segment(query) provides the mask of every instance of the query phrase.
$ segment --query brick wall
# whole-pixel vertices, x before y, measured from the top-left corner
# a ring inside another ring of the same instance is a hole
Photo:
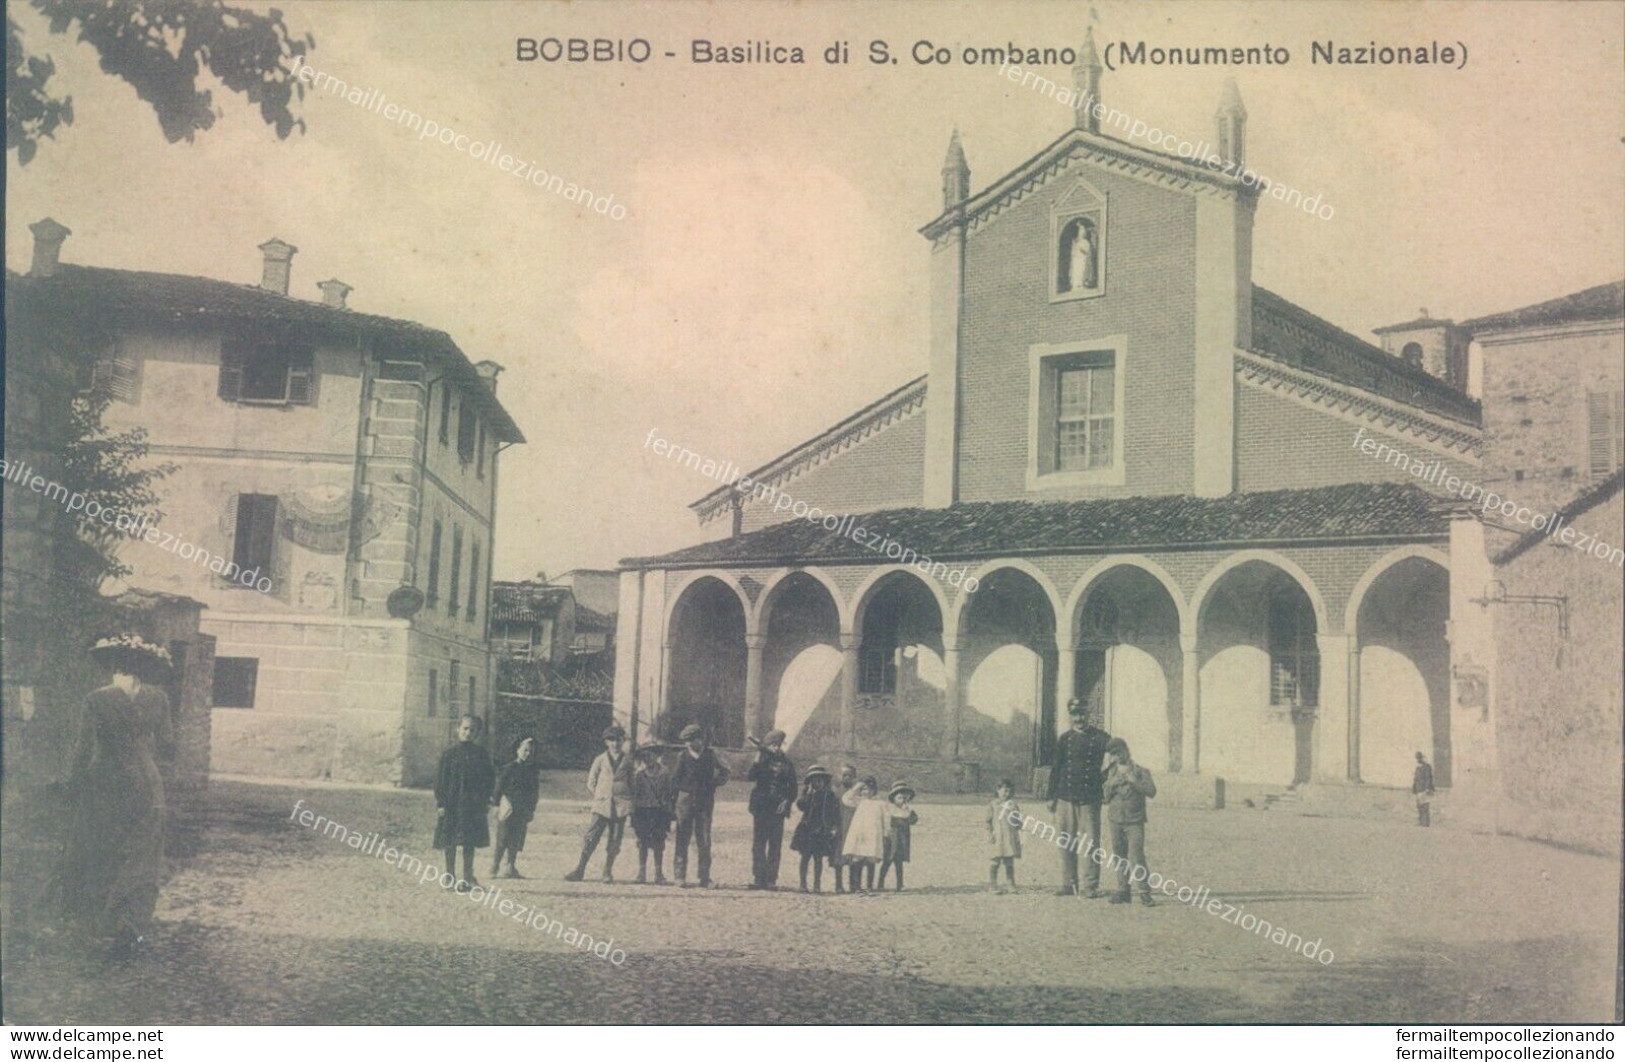
[[[1077,161],[971,233],[967,241],[961,387],[962,419],[958,450],[960,499],[970,501],[1028,498],[1029,348],[1037,343],[1061,343],[1127,334],[1124,445],[1127,480],[1124,486],[1045,490],[1044,499],[1186,493],[1191,490],[1195,337],[1195,201],[1187,194],[1120,176]],[[1096,299],[1050,302],[1051,208],[1082,177],[1107,196],[1105,295]]]
[[[926,413],[922,408],[781,485],[779,489],[793,500],[834,513],[859,513],[921,504]],[[765,499],[745,504],[742,529],[748,532],[793,518],[787,510],[774,511],[774,500]],[[715,517],[712,526],[727,530],[730,514],[725,510]]]
[[[1400,465],[1387,460],[1387,450],[1380,458],[1361,452],[1355,440],[1369,437],[1425,463],[1443,460],[1450,473],[1482,485],[1483,475],[1472,456],[1459,449],[1444,448],[1414,434],[1384,430],[1363,420],[1357,421],[1243,384],[1238,386],[1236,409],[1237,488],[1240,492],[1326,486],[1340,483],[1381,481],[1412,482],[1442,494],[1442,488],[1422,482]]]

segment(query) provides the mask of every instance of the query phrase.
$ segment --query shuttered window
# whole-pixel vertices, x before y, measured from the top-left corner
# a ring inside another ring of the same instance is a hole
[[[284,343],[231,339],[223,343],[218,388],[218,396],[227,401],[254,403],[308,405],[315,404],[316,375],[313,349],[307,346]]]
[[[452,544],[450,584],[448,598],[448,614],[456,617],[460,603],[459,599],[463,540],[463,534],[460,527],[454,527]]]
[[[140,359],[115,341],[80,370],[80,393],[102,395],[120,401],[135,403],[138,399]]]
[[[1605,479],[1625,463],[1625,391],[1587,391],[1588,447],[1588,465],[1590,476],[1593,480]]]
[[[241,572],[258,571],[260,575],[275,581],[273,566],[278,507],[278,496],[258,494],[239,494],[238,498],[233,555],[233,562]]]
[[[478,416],[466,398],[459,403],[458,424],[458,438],[457,443],[459,459],[465,465],[474,460],[476,445],[476,433]]]
[[[449,382],[442,384],[442,391],[438,437],[440,445],[446,445],[449,441],[449,425],[451,413],[451,388]]]
[[[436,519],[432,527],[426,596],[426,603],[430,608],[438,604],[439,587],[440,556],[442,540],[442,523]]]
[[[468,590],[467,615],[468,621],[473,622],[477,614],[478,595],[481,555],[481,544],[475,541],[471,546],[470,583]]]
[[[476,446],[476,472],[477,478],[484,479],[486,444],[486,428],[482,419],[478,427],[478,438]]]

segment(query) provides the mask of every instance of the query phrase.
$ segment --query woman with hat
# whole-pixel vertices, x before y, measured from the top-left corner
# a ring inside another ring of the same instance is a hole
[[[831,789],[831,773],[827,768],[814,763],[805,774],[802,793],[795,806],[803,813],[791,839],[791,849],[801,853],[800,874],[800,891],[808,892],[807,876],[810,863],[814,873],[814,892],[822,892],[822,875],[824,860],[837,855],[842,816],[840,800]]]
[[[784,825],[797,794],[796,774],[792,762],[782,749],[787,735],[781,730],[771,730],[757,745],[759,755],[748,771],[747,779],[755,783],[747,805],[753,819],[752,859],[753,875],[752,889],[773,889],[776,885],[780,864]]]
[[[110,672],[110,683],[88,695],[82,720],[81,733],[67,787],[75,808],[57,881],[70,916],[106,944],[115,958],[130,959],[149,931],[164,871],[165,793],[158,760],[170,751],[172,736],[169,699],[158,685],[171,673],[169,651],[130,633],[99,640],[90,652],[93,660]]]
[[[918,822],[918,814],[912,810],[911,803],[917,793],[907,782],[897,781],[888,791],[888,822],[884,842],[884,852],[879,875],[878,888],[883,891],[888,869],[896,867],[896,891],[902,891],[904,884],[903,866],[910,859],[911,827]]]

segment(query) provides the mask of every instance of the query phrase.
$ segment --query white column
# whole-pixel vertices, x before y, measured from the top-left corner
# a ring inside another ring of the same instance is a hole
[[[1323,782],[1343,782],[1349,778],[1350,692],[1349,637],[1342,635],[1318,634],[1317,639],[1320,657],[1320,680],[1318,717],[1316,721],[1314,779]]]
[[[840,640],[843,657],[841,680],[841,696],[839,716],[839,741],[842,751],[849,754],[855,752],[855,704],[858,693],[861,639],[850,632],[842,632]]]
[[[1063,643],[1058,638],[1058,663],[1056,705],[1056,729],[1065,729],[1069,703],[1076,696],[1075,688],[1077,657],[1077,649],[1073,646]]]
[[[945,721],[942,754],[944,760],[955,761],[959,758],[962,708],[962,695],[960,679],[961,657],[961,646],[957,644],[944,644],[944,703]]]
[[[1361,746],[1360,689],[1361,671],[1361,653],[1357,636],[1351,635],[1348,640],[1348,703],[1349,725],[1349,752],[1348,775],[1350,781],[1358,783],[1362,781],[1360,760]]]
[[[1180,641],[1182,653],[1181,692],[1182,708],[1181,719],[1182,732],[1181,773],[1191,775],[1198,774],[1200,766],[1200,701],[1199,652],[1195,636],[1182,634]]]
[[[745,681],[745,722],[748,734],[759,737],[765,733],[766,725],[764,710],[762,685],[763,679],[763,661],[766,636],[758,634],[745,636],[747,651]]]

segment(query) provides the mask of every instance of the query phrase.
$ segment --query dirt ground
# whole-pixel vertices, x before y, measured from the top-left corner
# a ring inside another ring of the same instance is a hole
[[[718,805],[713,891],[596,883],[601,851],[585,884],[565,884],[587,818],[581,800],[558,796],[574,776],[552,778],[520,866],[527,880],[497,882],[506,898],[625,953],[614,963],[436,886],[292,820],[293,803],[429,861],[433,803],[425,792],[293,788],[218,781],[176,829],[173,866],[148,954],[133,966],[110,968],[68,950],[43,920],[41,894],[51,841],[8,807],[4,876],[4,1018],[11,1023],[232,1023],[1243,1022],[1605,1021],[1615,1015],[1620,886],[1617,863],[1518,840],[1390,823],[1239,809],[1220,812],[1153,808],[1146,849],[1151,868],[1332,951],[1331,963],[1313,961],[1221,917],[1165,897],[1154,909],[1058,896],[1059,852],[1029,836],[1014,895],[986,893],[983,807],[921,800],[906,891],[862,898],[795,892],[796,856],[786,850],[780,892],[748,892],[750,820],[741,801]],[[636,873],[630,834],[616,876]]]

